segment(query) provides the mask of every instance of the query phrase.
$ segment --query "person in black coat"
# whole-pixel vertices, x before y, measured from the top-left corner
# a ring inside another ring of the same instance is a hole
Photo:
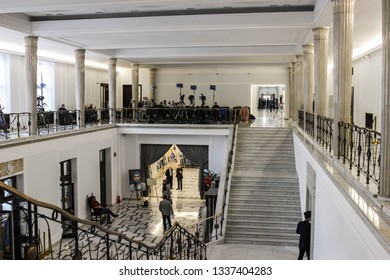
[[[173,185],[173,170],[171,166],[169,166],[166,171],[165,173],[167,182],[167,184],[169,184],[171,190],[173,188],[172,183]]]
[[[310,246],[311,238],[310,240],[311,234],[311,222],[310,224],[311,218],[311,211],[306,211],[304,214],[305,220],[298,223],[296,231],[297,234],[300,234],[299,245],[299,253],[298,260],[303,260],[303,257],[306,251],[307,259],[310,260]]]
[[[182,190],[183,172],[183,168],[179,165],[177,169],[176,170],[176,175],[178,186],[177,190]]]

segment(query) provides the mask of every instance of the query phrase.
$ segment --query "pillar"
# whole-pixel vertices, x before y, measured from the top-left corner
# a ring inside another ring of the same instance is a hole
[[[304,104],[304,111],[306,112],[313,113],[313,103],[314,81],[314,74],[313,70],[314,70],[313,66],[314,62],[314,46],[310,44],[303,46],[304,59],[303,68],[303,78],[304,76],[303,82]]]
[[[314,139],[317,139],[317,115],[325,117],[327,114],[327,75],[328,53],[328,45],[329,29],[330,28],[326,27],[313,28],[314,38],[314,100],[315,104],[314,115]]]
[[[295,108],[296,120],[300,119],[299,118],[298,113],[299,110],[304,110],[303,105],[304,107],[303,100],[302,82],[303,76],[302,66],[303,62],[303,55],[298,55],[296,56],[297,60],[296,68],[295,81]]]
[[[139,92],[139,65],[137,64],[132,64],[132,98],[135,102],[134,108],[138,108],[138,103],[142,101],[141,99],[142,99]]]
[[[287,92],[284,97],[285,112],[285,116],[291,118],[291,103],[293,94],[292,90],[293,86],[293,69],[291,64],[288,68],[289,74],[288,83]],[[289,106],[287,107],[286,105],[288,104]]]
[[[348,123],[352,121],[351,114],[351,97],[352,75],[352,50],[353,20],[353,15],[355,0],[332,0],[333,8],[333,34],[334,72],[334,114],[333,137],[333,149],[334,155],[338,155],[339,151],[338,142],[339,144],[339,136],[338,123],[341,121]]]
[[[380,178],[379,198],[383,199],[390,200],[390,176],[389,172],[390,164],[390,97],[390,37],[390,4],[388,0],[382,0],[382,38],[383,36],[382,45],[382,78],[381,123],[381,147]]]
[[[296,87],[296,72],[297,74],[296,67],[297,62],[292,62],[291,82],[291,87],[290,102],[289,107],[290,113],[290,117],[291,117],[293,121],[297,121],[296,115],[297,117],[296,111],[297,109],[295,105],[297,96]]]
[[[116,121],[116,81],[117,73],[116,75],[117,59],[115,58],[110,58],[109,61],[109,106],[110,114],[109,112],[110,118],[110,123],[115,123]]]
[[[31,116],[31,135],[37,135],[37,126],[38,128],[37,119],[37,53],[38,37],[34,36],[28,36],[24,38],[25,46],[25,62],[26,84],[26,89],[27,97],[26,95],[27,105],[27,109]]]
[[[157,103],[156,96],[157,82],[156,84],[157,69],[153,69],[155,68],[151,69],[150,69],[149,73],[150,79],[150,85],[151,93],[150,97],[153,101]]]
[[[83,49],[76,49],[75,52],[75,74],[76,96],[76,110],[79,110],[79,114],[78,123],[79,127],[85,127],[85,50]]]

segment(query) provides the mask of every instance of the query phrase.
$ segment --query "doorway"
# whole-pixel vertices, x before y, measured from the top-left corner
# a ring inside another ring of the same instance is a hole
[[[132,107],[132,103],[131,102],[133,98],[132,89],[132,85],[123,85],[122,88],[123,95],[122,100],[123,104],[123,108],[130,108]],[[137,104],[140,104],[142,101],[142,85],[139,85],[138,92],[139,94],[137,100]]]
[[[75,206],[74,202],[75,200],[74,196],[75,192],[74,188],[74,184],[72,180],[72,160],[67,160],[60,163],[60,178],[61,200],[61,205],[64,210],[75,216]],[[76,233],[76,228],[73,221],[64,216],[61,216],[63,235],[64,238],[75,237]]]
[[[5,191],[0,191],[0,202],[1,200],[0,209],[0,252],[1,254],[0,259],[14,259],[18,260],[23,258],[23,246],[22,244],[26,242],[27,238],[22,235],[22,228],[26,228],[25,223],[21,225],[21,221],[26,219],[21,219],[20,215],[25,214],[21,211],[18,211],[19,207],[19,202],[17,198],[12,194]],[[3,179],[0,181],[7,185],[16,189],[17,183],[16,176]]]
[[[251,86],[251,105],[250,109],[252,114],[262,109],[267,109],[267,98],[268,100],[268,105],[272,101],[274,108],[277,109],[280,107],[280,102],[285,102],[285,84],[256,84]]]
[[[99,151],[99,167],[100,187],[100,202],[103,207],[106,207],[107,205],[106,186],[107,179],[106,172],[106,149],[103,149]]]

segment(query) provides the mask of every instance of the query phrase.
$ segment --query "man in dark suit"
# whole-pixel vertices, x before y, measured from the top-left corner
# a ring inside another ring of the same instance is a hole
[[[165,173],[166,177],[167,183],[168,184],[170,185],[170,189],[171,189],[174,187],[172,186],[173,182],[173,170],[171,166],[169,166],[166,171]]]
[[[310,251],[311,223],[310,225],[311,217],[311,211],[306,211],[304,214],[305,220],[298,223],[296,231],[297,234],[300,234],[299,245],[299,253],[298,260],[303,260],[303,257],[306,251],[307,259],[310,260]]]
[[[182,186],[183,174],[183,168],[179,165],[177,169],[176,170],[176,175],[178,186],[177,190],[182,190]]]

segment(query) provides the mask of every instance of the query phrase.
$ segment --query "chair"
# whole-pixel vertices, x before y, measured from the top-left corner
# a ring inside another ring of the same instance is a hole
[[[91,206],[91,202],[93,194],[90,196],[87,195],[87,204],[90,211],[90,220],[93,221],[99,222],[101,223],[106,219],[106,215],[103,213],[98,213],[94,211],[94,210]]]

